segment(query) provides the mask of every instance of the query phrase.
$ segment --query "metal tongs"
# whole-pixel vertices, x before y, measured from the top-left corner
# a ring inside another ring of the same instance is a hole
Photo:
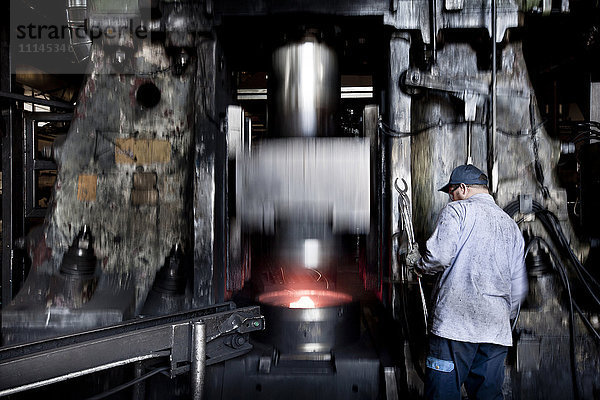
[[[399,204],[401,224],[403,229],[407,233],[408,249],[409,254],[416,246],[417,248],[414,233],[412,221],[412,212],[410,206],[410,201],[407,194],[408,188],[406,181],[402,178],[402,182],[405,188],[401,190],[397,183],[398,179],[396,178],[394,185],[399,194]],[[427,329],[428,313],[420,274],[413,271],[416,275],[420,293],[424,318],[425,328],[427,333]]]

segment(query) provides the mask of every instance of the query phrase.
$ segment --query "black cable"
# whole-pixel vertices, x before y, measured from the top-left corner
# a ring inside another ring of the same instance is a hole
[[[388,126],[388,125],[381,121],[379,123],[379,129],[384,135],[389,136],[395,138],[403,138],[413,136],[417,134],[415,131],[415,133],[411,132],[403,132],[394,130]]]
[[[575,309],[577,311],[587,327],[593,333],[596,338],[596,339],[600,341],[600,333],[594,328],[592,323],[589,320],[583,313],[583,312],[580,308],[575,301],[573,301]]]
[[[390,137],[397,138],[403,138],[417,135],[430,129],[447,125],[462,125],[470,123],[484,128],[488,127],[487,124],[473,121],[443,121],[441,120],[437,122],[428,124],[421,128],[415,131],[398,131],[393,129],[388,125],[380,120],[379,124],[379,128],[381,132]],[[520,137],[528,137],[529,133],[527,130],[515,131],[513,132],[497,129],[498,132],[507,136]],[[534,127],[534,133],[547,122],[545,121]]]
[[[556,233],[563,245],[568,251],[569,255],[573,262],[579,268],[587,275],[588,279],[600,289],[600,284],[583,265],[576,256],[573,252],[571,247],[563,233],[562,229],[559,222],[557,218],[553,213],[545,209],[541,211],[548,215]],[[541,205],[536,205],[541,208]]]
[[[394,130],[388,125],[381,121],[380,120],[379,127],[381,132],[388,136],[395,138],[403,138],[417,135],[426,131],[433,128],[440,127],[447,125],[460,125],[469,123],[471,121],[444,121],[440,120],[439,122],[433,123],[428,124],[421,128],[415,131],[406,132],[398,131]],[[480,123],[477,125],[486,126]]]
[[[511,327],[511,331],[514,331],[515,327],[516,327],[519,316],[520,316],[521,304],[519,303],[516,316]],[[523,258],[525,260],[527,256],[533,245],[538,240],[531,240],[528,244],[525,250]]]
[[[598,305],[600,305],[600,298],[596,295],[595,291],[588,283],[592,283],[596,288],[600,289],[600,284],[583,265],[574,253],[563,232],[557,217],[550,211],[542,207],[542,205],[536,201],[533,201],[533,210],[542,224],[553,240],[566,254],[571,262],[580,281]],[[513,217],[519,210],[519,201],[517,200],[505,206],[504,210],[509,216]],[[587,279],[582,276],[585,275]]]
[[[576,143],[580,141],[585,140],[592,138],[597,138],[599,134],[597,131],[587,130],[585,131],[580,133],[570,140],[574,143]]]
[[[569,340],[571,349],[570,353],[571,375],[573,388],[573,392],[575,400],[579,400],[579,388],[576,370],[575,349],[575,327],[573,305],[574,301],[572,295],[569,280],[564,266],[554,251],[544,239],[536,235],[530,242],[528,246],[529,248],[533,241],[538,241],[544,244],[555,262],[554,266],[555,266],[567,291],[569,300],[569,326],[570,336]]]
[[[582,264],[574,253],[571,247],[566,240],[563,233],[557,220],[553,221],[553,223],[557,232],[562,238],[563,243],[565,243],[565,246],[569,253],[569,255],[576,267],[578,271],[584,272],[588,279],[583,281],[585,282],[588,280],[595,285],[600,289],[600,284]],[[553,216],[554,220],[557,217]],[[582,276],[579,278],[583,280]]]
[[[591,274],[581,263],[576,256],[573,251],[563,232],[559,222],[555,215],[550,211],[542,208],[540,204],[534,201],[534,210],[542,223],[546,229],[551,235],[556,243],[560,245],[567,254],[572,263],[579,278],[597,304],[600,305],[600,298],[597,297],[594,290],[588,285],[588,280],[600,290],[600,285],[596,279]],[[586,275],[588,279],[584,279],[582,272]]]
[[[519,200],[516,200],[506,205],[503,209],[511,218],[519,211]]]
[[[149,72],[136,72],[137,75],[142,76],[154,76],[167,72],[171,70],[171,66],[162,69]]]
[[[116,393],[120,391],[136,384],[154,375],[159,373],[170,369],[169,365],[164,367],[157,368],[141,376],[123,384],[96,395],[88,398],[85,400],[99,400]]]
[[[519,303],[516,316],[511,327],[511,332],[514,331],[515,327],[516,327],[519,316],[520,316],[521,304]]]
[[[600,122],[594,121],[575,121],[570,123],[573,124],[577,126],[585,126],[592,125],[590,126],[600,127]],[[568,122],[567,120],[566,122]]]

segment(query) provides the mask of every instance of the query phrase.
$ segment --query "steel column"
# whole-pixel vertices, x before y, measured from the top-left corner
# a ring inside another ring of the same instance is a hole
[[[203,392],[205,375],[206,353],[206,327],[203,321],[194,322],[192,327],[191,360],[191,383],[193,399],[196,400],[201,400],[203,397]]]
[[[3,306],[11,301],[23,280],[23,263],[15,253],[14,241],[23,235],[23,229],[22,187],[23,183],[22,175],[23,137],[20,131],[13,100],[0,100],[2,121],[1,127],[2,131],[2,280],[2,293],[1,300]],[[13,75],[10,50],[10,10],[6,10],[3,14],[0,35],[0,92],[11,93],[13,86]]]
[[[498,189],[498,169],[496,153],[497,119],[497,31],[497,0],[491,0],[491,18],[492,62],[492,71],[491,94],[491,129],[488,141],[488,175],[490,180],[492,193],[495,197]]]
[[[400,138],[388,138],[386,149],[388,153],[386,174],[384,178],[386,185],[385,213],[387,217],[384,223],[384,237],[389,246],[384,254],[386,258],[383,265],[389,265],[389,277],[392,282],[400,282],[400,266],[398,258],[399,241],[391,238],[399,228],[400,214],[398,199],[399,194],[394,188],[394,181],[405,179],[407,186],[406,196],[412,200],[411,147],[411,138],[408,136]],[[400,75],[409,68],[410,34],[403,32],[398,32],[391,37],[390,46],[389,103],[390,107],[389,114],[389,127],[394,131],[400,133],[406,133],[411,131],[411,107],[412,101],[411,97],[402,91],[399,84]],[[388,296],[391,303],[392,312],[395,318],[400,318],[399,308],[400,302],[397,285],[391,284]],[[412,203],[407,206],[412,207]],[[384,303],[388,302],[384,298]]]
[[[11,209],[11,184],[10,186],[11,158],[12,106],[13,102],[9,100],[0,99],[1,113],[2,123],[0,127],[2,131],[2,221],[2,248],[1,299],[2,307],[12,299],[12,229],[11,218],[12,214]],[[10,4],[8,4],[9,10],[3,13],[0,31],[0,91],[10,91],[12,86],[10,48],[10,32],[9,28]]]
[[[141,381],[133,386],[132,395],[132,400],[143,400],[146,398],[145,393],[145,382]],[[143,361],[138,361],[134,363],[134,373],[136,379],[143,375],[145,369]]]
[[[223,289],[220,285],[213,285],[213,280],[217,280],[214,274],[222,274],[223,259],[217,260],[218,256],[215,252],[215,247],[222,238],[215,226],[217,194],[215,163],[215,142],[219,131],[218,114],[215,103],[216,81],[216,45],[213,39],[202,38],[197,46],[198,60],[198,73],[195,93],[197,108],[195,126],[195,164],[193,190],[194,194],[194,262],[193,305],[197,307],[209,304],[219,297]]]

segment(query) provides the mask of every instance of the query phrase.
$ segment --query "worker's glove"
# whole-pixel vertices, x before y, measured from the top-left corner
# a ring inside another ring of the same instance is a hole
[[[418,264],[421,258],[421,255],[418,248],[418,244],[416,243],[415,243],[412,249],[406,254],[405,261],[406,264],[409,269],[418,274],[418,271],[415,271],[415,268]]]

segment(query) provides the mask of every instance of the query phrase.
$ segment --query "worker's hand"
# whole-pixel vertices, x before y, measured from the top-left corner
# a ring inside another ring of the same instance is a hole
[[[419,244],[415,243],[412,249],[406,254],[405,261],[408,268],[414,270],[418,263],[421,258],[421,255],[419,251],[418,245]]]

